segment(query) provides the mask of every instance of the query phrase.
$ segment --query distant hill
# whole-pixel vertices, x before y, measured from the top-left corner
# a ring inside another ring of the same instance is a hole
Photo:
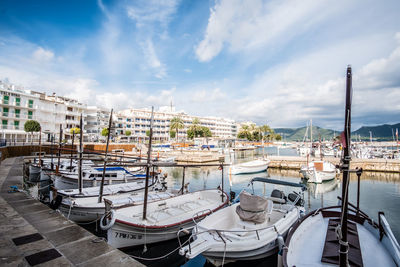
[[[375,126],[364,126],[355,131],[352,132],[352,138],[361,138],[361,140],[370,140],[370,130],[372,134],[373,140],[384,141],[388,141],[393,140],[392,133],[392,128],[395,134],[396,128],[400,129],[400,123],[392,125],[387,124]],[[306,127],[299,128],[274,128],[275,133],[281,134],[282,138],[288,141],[303,141],[304,136],[306,131]],[[317,126],[313,126],[313,140],[318,141],[321,137],[321,140],[331,140],[336,134],[336,136],[340,134],[340,132],[334,131],[329,129],[325,129]],[[310,137],[310,128],[308,134],[308,141]]]
[[[375,126],[364,126],[353,132],[352,131],[352,135],[360,136],[362,140],[369,140],[370,138],[370,131],[372,134],[372,138],[375,140],[380,140],[384,141],[384,140],[388,141],[393,140],[393,133],[395,134],[396,132],[396,128],[400,130],[400,123],[399,123],[391,125],[387,124]],[[393,132],[392,131],[393,128]]]
[[[275,133],[277,133],[281,134],[281,135],[284,140],[291,141],[303,141],[307,127],[302,127],[300,128],[278,128],[274,129]],[[334,134],[338,135],[339,133],[329,129],[325,129],[317,126],[313,126],[312,129],[313,136],[313,140],[316,141],[320,139],[321,137],[321,140],[331,140],[334,136]],[[308,141],[310,138],[310,128],[308,131]]]

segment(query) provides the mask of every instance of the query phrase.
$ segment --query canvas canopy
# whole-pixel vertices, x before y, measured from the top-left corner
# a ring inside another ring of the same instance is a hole
[[[240,194],[240,204],[236,207],[236,212],[240,218],[245,221],[249,221],[257,223],[262,223],[265,221],[267,212],[271,201],[267,199],[260,196],[253,195],[243,190]]]

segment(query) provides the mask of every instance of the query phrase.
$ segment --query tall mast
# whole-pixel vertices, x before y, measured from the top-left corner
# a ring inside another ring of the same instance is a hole
[[[111,111],[109,119],[108,132],[107,136],[106,149],[105,153],[103,169],[101,182],[100,186],[100,190],[99,194],[98,203],[100,203],[102,202],[104,183],[105,179],[105,175],[108,157],[109,142],[111,134],[112,128],[112,123],[113,109],[111,109]]]
[[[349,154],[351,134],[351,112],[352,90],[352,72],[350,64],[347,68],[346,89],[346,99],[345,114],[344,137],[344,145],[343,164],[342,168],[343,172],[342,201],[341,229],[342,237],[340,241],[340,252],[339,250],[340,266],[343,267],[348,266],[348,254],[349,246],[347,242],[347,228],[348,206],[348,196],[349,176],[350,154]]]
[[[154,111],[154,107],[152,107],[151,119],[150,124],[149,144],[148,150],[147,163],[146,173],[145,184],[144,202],[143,209],[143,220],[147,219],[146,218],[147,208],[148,188],[149,178],[151,163],[151,151],[152,145],[153,125],[153,121]]]

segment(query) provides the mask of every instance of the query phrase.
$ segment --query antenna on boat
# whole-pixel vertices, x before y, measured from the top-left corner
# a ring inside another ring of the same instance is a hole
[[[100,190],[99,194],[98,203],[101,203],[102,199],[103,191],[105,176],[106,166],[107,162],[107,158],[109,145],[109,141],[111,133],[112,127],[112,121],[113,109],[111,109],[111,111],[109,121],[108,132],[107,136],[106,149],[105,153],[103,169],[102,178],[100,186]]]
[[[149,178],[151,163],[151,153],[152,143],[153,127],[154,107],[152,106],[151,118],[150,125],[149,144],[148,150],[147,165],[146,169],[145,188],[144,198],[143,213],[143,220],[147,219],[146,218],[147,208],[148,188]]]
[[[344,150],[342,162],[343,177],[342,196],[341,219],[340,224],[336,230],[336,232],[339,238],[340,249],[339,252],[340,266],[343,267],[348,266],[348,259],[349,245],[347,239],[348,227],[347,223],[348,215],[348,199],[349,173],[349,168],[351,157],[349,153],[351,135],[350,137],[351,129],[351,113],[352,91],[352,70],[349,64],[347,68],[346,89],[346,96],[345,115],[344,136],[344,140],[342,142],[344,146]]]

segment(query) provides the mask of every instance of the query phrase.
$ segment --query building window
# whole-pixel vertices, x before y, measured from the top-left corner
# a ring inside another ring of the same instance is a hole
[[[32,119],[33,117],[33,112],[32,111],[28,111],[28,119]]]
[[[28,106],[29,108],[33,108],[33,100],[29,100],[28,102]]]
[[[14,126],[15,130],[19,130],[19,121],[14,121]]]
[[[9,96],[5,95],[4,94],[3,103],[4,104],[9,104]]]
[[[19,109],[15,109],[15,116],[16,118],[20,118],[20,110]]]
[[[7,129],[7,127],[8,121],[6,120],[2,120],[2,129]]]
[[[8,117],[8,115],[9,109],[4,107],[3,110],[3,115],[4,117]]]
[[[20,98],[16,98],[15,101],[16,101],[15,104],[16,106],[20,106]]]

